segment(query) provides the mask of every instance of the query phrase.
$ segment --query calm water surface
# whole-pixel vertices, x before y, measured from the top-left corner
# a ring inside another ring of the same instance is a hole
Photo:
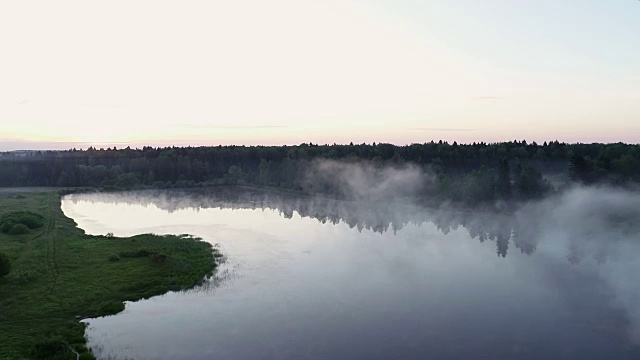
[[[638,358],[633,314],[625,299],[624,286],[613,282],[609,273],[626,269],[625,251],[618,257],[607,248],[598,247],[597,239],[583,245],[575,239],[586,237],[566,230],[542,211],[510,216],[479,212],[435,211],[403,204],[379,204],[347,202],[245,190],[218,190],[129,192],[113,194],[75,194],[63,198],[63,211],[88,233],[127,236],[143,233],[192,234],[218,246],[226,259],[213,278],[200,288],[127,304],[125,312],[114,316],[86,320],[88,344],[100,359],[453,359],[539,359],[548,358],[571,359]]]

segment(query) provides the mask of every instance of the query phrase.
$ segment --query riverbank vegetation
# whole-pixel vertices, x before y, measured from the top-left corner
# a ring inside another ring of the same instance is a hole
[[[476,205],[499,201],[516,201],[537,198],[570,183],[606,183],[617,187],[640,183],[640,145],[617,144],[569,144],[553,141],[540,144],[523,140],[491,144],[483,143],[464,144],[437,142],[399,146],[389,144],[321,145],[304,143],[296,146],[241,146],[144,148],[140,149],[95,149],[43,152],[21,152],[3,153],[0,157],[0,186],[26,186],[99,187],[107,189],[167,188],[225,184],[243,184],[309,192],[309,175],[319,162],[328,161],[368,164],[375,168],[414,166],[422,171],[426,185],[418,192],[423,198],[441,202],[455,202],[467,205]],[[332,189],[327,187],[319,190],[331,193]]]
[[[39,228],[44,225],[44,216],[28,211],[15,211],[13,212],[6,213],[0,217],[0,231],[6,233],[14,235],[28,233],[30,230]]]
[[[125,238],[87,235],[61,212],[59,195],[55,192],[39,193],[20,193],[2,192],[0,196],[0,218],[19,220],[30,219],[41,219],[43,224],[22,234],[0,233],[0,258],[8,259],[10,272],[0,278],[0,359],[75,359],[77,352],[82,360],[94,358],[85,346],[83,318],[102,316],[117,313],[124,308],[123,301],[132,301],[176,290],[191,288],[199,283],[215,269],[215,257],[220,256],[210,244],[188,236],[161,236],[148,234]]]

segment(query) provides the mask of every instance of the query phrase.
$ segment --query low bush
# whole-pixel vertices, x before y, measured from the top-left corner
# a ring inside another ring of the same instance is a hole
[[[80,353],[80,356],[77,358],[80,360],[94,360],[96,359],[91,353],[87,352],[83,353]]]
[[[9,274],[11,270],[11,263],[9,259],[4,253],[0,253],[0,278],[1,278]]]
[[[25,234],[29,232],[29,228],[26,225],[22,224],[14,224],[10,230],[7,232],[11,235],[16,235]]]
[[[40,342],[34,345],[31,356],[36,359],[63,359],[76,358],[71,349],[68,345],[62,338],[58,337],[51,337]]]
[[[89,352],[89,350],[86,346],[85,344],[74,344],[73,347],[77,353],[81,354]]]
[[[150,257],[153,262],[158,264],[162,264],[166,262],[167,258],[167,255],[163,254],[159,253],[161,254],[152,254]]]
[[[145,249],[140,249],[140,250],[133,252],[128,252],[130,251],[125,252],[121,252],[120,251],[119,256],[123,258],[133,258],[148,257],[154,253],[149,251]]]
[[[110,302],[105,304],[101,307],[101,312],[105,314],[116,314],[124,310],[126,308],[125,307],[124,303],[115,301],[114,302]]]
[[[16,225],[22,225],[27,228],[27,233],[29,229],[35,229],[40,227],[44,225],[44,218],[42,215],[27,211],[19,211],[15,212],[11,212],[3,215],[0,219],[0,231],[6,233],[10,233]],[[20,227],[17,231],[24,231],[24,228]]]

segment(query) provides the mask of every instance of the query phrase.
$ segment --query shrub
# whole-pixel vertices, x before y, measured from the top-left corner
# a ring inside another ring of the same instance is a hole
[[[25,211],[18,211],[5,214],[0,218],[0,231],[5,233],[9,233],[17,224],[23,225],[29,229],[35,229],[40,227],[44,225],[44,218],[42,215],[31,212]]]
[[[0,223],[0,231],[4,233],[8,233],[12,228],[15,224],[13,221],[7,221]]]
[[[11,269],[11,263],[9,259],[5,254],[1,253],[0,254],[0,278],[10,273]]]
[[[142,250],[138,250],[135,254],[135,257],[148,257],[153,254],[153,253],[145,249],[140,249]]]
[[[115,301],[108,303],[104,304],[101,308],[101,312],[104,314],[116,314],[124,310],[126,308],[125,307],[124,303]]]
[[[29,228],[25,225],[20,223],[18,224],[14,224],[8,233],[12,235],[14,235],[25,234],[29,232]]]
[[[85,353],[80,353],[79,360],[95,360],[95,358],[92,354],[88,352],[83,352]]]
[[[75,357],[70,348],[62,338],[56,336],[49,338],[34,345],[32,352],[32,357],[39,359],[66,359],[70,358]]]
[[[122,252],[119,253],[119,256],[123,258],[133,258],[148,257],[153,254],[153,253],[145,249],[140,249],[140,250],[133,252],[128,251]]]
[[[163,254],[152,254],[150,257],[153,263],[162,264],[166,262],[167,258],[167,255]]]
[[[89,351],[85,344],[74,344],[73,348],[80,354],[89,352]]]
[[[109,255],[109,259],[108,257],[109,262],[115,262],[120,260],[120,257],[117,255],[111,255],[110,257]]]

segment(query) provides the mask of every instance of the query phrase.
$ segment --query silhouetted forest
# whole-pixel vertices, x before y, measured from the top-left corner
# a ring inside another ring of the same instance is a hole
[[[484,143],[462,144],[432,141],[428,143],[397,146],[391,144],[329,145],[303,144],[295,146],[241,146],[144,148],[140,149],[90,148],[85,150],[9,152],[0,154],[0,186],[31,186],[98,187],[109,189],[158,188],[178,188],[226,184],[246,184],[303,191],[321,192],[342,197],[349,197],[338,189],[327,184],[308,188],[309,179],[318,173],[311,170],[321,161],[337,161],[345,163],[366,163],[374,169],[397,168],[410,165],[422,172],[424,179],[418,194],[427,198],[475,205],[502,200],[524,200],[541,197],[569,183],[626,185],[640,182],[640,145],[617,144],[568,144],[555,141],[541,144],[518,141],[490,144]]]

